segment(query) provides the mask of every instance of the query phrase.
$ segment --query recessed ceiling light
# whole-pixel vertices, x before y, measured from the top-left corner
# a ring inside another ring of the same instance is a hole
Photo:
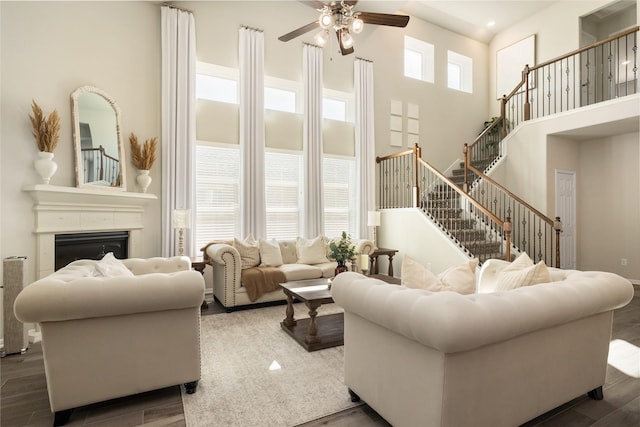
[[[496,22],[495,24],[495,21],[491,21],[487,23],[488,28],[489,27],[491,27],[495,26]]]

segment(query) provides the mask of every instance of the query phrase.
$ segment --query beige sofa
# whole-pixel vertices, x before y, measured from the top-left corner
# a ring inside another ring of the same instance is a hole
[[[122,262],[134,275],[112,277],[96,276],[96,264],[101,261],[76,261],[50,275],[27,286],[18,296],[14,305],[15,316],[24,323],[40,323],[46,379],[51,410],[56,413],[56,425],[64,424],[75,407],[174,385],[185,384],[188,392],[194,392],[200,377],[200,308],[204,295],[204,280],[201,274],[191,270],[190,258],[184,257],[129,259]]]
[[[214,243],[203,248],[205,261],[212,266],[213,276],[213,292],[215,297],[229,311],[238,306],[276,301],[286,300],[285,294],[279,289],[266,293],[255,300],[251,300],[241,280],[242,269],[240,252],[230,243]],[[278,240],[282,257],[283,264],[276,268],[283,272],[287,281],[315,279],[326,277],[333,277],[337,265],[334,261],[311,265],[299,263],[295,238],[292,240]],[[357,254],[368,254],[374,251],[373,241],[364,239],[354,242]]]
[[[361,398],[394,426],[517,426],[586,393],[593,398],[602,400],[614,309],[626,305],[633,297],[633,285],[628,281],[612,273],[550,270],[553,282],[523,287],[508,291],[491,292],[497,273],[508,263],[487,261],[480,271],[478,289],[485,293],[463,295],[452,292],[433,292],[388,284],[356,273],[342,273],[332,283],[332,294],[336,303],[344,308],[345,382],[355,400]]]

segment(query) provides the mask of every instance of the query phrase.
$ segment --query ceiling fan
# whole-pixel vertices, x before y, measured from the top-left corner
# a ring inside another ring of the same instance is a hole
[[[315,38],[317,45],[324,46],[328,40],[331,28],[335,31],[342,56],[352,53],[354,41],[351,33],[356,34],[361,32],[365,24],[381,25],[399,27],[406,27],[409,21],[409,16],[392,14],[353,11],[354,7],[358,1],[348,1],[344,0],[327,3],[317,0],[310,1],[300,1],[320,11],[319,19],[279,37],[281,41],[286,42],[315,29],[320,29]]]

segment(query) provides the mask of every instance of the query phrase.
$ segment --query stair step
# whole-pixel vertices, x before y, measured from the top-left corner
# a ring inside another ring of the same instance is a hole
[[[440,207],[429,207],[428,210],[434,217],[439,219],[444,218],[459,218],[462,212],[462,208]]]
[[[451,233],[453,236],[460,241],[463,242],[478,240],[486,240],[486,231],[481,229],[471,229],[469,230],[457,230]]]

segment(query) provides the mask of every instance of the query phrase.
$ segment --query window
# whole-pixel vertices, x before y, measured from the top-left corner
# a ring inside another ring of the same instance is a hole
[[[294,113],[296,112],[296,94],[294,91],[275,88],[265,86],[264,103],[264,108],[268,109]]]
[[[333,157],[324,156],[323,161],[324,208],[324,227],[325,235],[331,238],[340,236],[342,231],[346,231],[353,235],[356,229],[356,207],[355,203],[356,199],[355,195],[356,191],[356,165],[355,158]]]
[[[404,59],[404,76],[432,83],[434,83],[434,45],[406,36],[405,36]]]
[[[452,51],[448,51],[448,86],[449,88],[466,92],[472,93],[472,60],[471,58]]]
[[[266,230],[267,238],[284,239],[295,239],[300,233],[301,196],[302,176],[302,154],[298,152],[288,152],[269,150],[265,152],[265,191],[266,215]]]
[[[328,119],[342,121],[346,121],[346,102],[339,100],[324,97],[323,100],[323,118]]]
[[[213,239],[229,239],[240,235],[240,205],[239,201],[240,193],[240,147],[222,144],[215,144],[198,141],[196,148],[196,209],[195,242],[197,251]]]
[[[196,74],[196,98],[228,103],[235,104],[239,104],[238,85],[238,70],[207,63],[198,62]]]

